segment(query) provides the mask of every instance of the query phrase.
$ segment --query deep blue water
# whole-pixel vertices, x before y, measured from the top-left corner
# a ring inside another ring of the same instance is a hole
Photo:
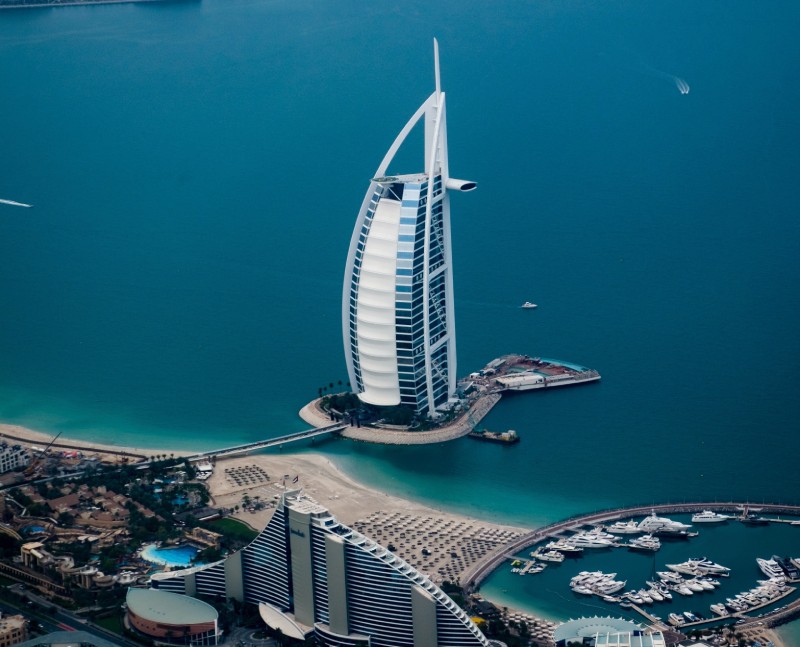
[[[478,180],[479,191],[452,199],[459,373],[471,372],[502,353],[519,352],[569,360],[600,370],[602,384],[508,398],[485,420],[489,429],[517,428],[524,441],[511,449],[462,440],[438,447],[386,448],[334,441],[320,447],[358,479],[409,496],[492,519],[530,524],[620,503],[695,498],[798,499],[800,477],[797,469],[800,240],[795,184],[800,164],[798,3],[787,2],[503,3],[338,3],[325,12],[311,1],[200,0],[185,2],[0,12],[0,197],[36,204],[31,210],[0,206],[0,420],[81,438],[155,447],[208,449],[303,429],[295,413],[326,384],[346,381],[340,331],[341,280],[348,242],[366,184],[398,130],[433,88],[431,37],[440,39],[452,175]],[[422,166],[422,151],[406,151],[392,171],[416,171]],[[540,304],[535,312],[518,309],[525,299]],[[676,78],[686,80],[692,91],[681,95]]]

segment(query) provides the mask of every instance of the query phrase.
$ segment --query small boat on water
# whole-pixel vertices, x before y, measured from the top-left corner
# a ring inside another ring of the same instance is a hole
[[[655,552],[659,550],[661,546],[661,542],[658,538],[648,534],[646,534],[631,540],[627,543],[629,550],[633,550],[650,551]]]
[[[717,513],[709,510],[705,510],[695,514],[691,517],[692,523],[719,523],[724,522],[732,518],[728,515]]]
[[[606,529],[609,533],[616,534],[637,534],[641,532],[636,521],[630,520],[626,522],[618,521],[606,527]]]
[[[538,307],[538,305],[534,303],[529,301],[525,301],[521,306],[522,309],[534,309]]]

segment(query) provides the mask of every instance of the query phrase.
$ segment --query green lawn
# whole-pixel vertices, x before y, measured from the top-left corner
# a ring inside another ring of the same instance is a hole
[[[210,523],[214,530],[227,536],[242,540],[242,541],[249,542],[255,539],[259,533],[251,528],[246,524],[238,520],[231,518],[216,519]]]

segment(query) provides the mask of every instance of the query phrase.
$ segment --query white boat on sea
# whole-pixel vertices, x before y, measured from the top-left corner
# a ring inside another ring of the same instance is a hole
[[[525,301],[520,307],[523,309],[534,309],[538,307],[538,305],[529,301]]]
[[[677,564],[666,564],[667,568],[675,572],[695,576],[702,575],[727,576],[731,569],[713,562],[704,557],[702,558],[691,558],[684,562]]]
[[[695,514],[691,517],[692,523],[717,523],[724,522],[732,518],[731,516],[707,510]]]
[[[690,529],[691,525],[685,524],[663,517],[659,517],[653,512],[640,522],[638,526],[640,532],[649,533],[662,532],[675,533]]]
[[[757,558],[756,561],[761,571],[771,580],[775,580],[780,581],[785,580],[785,574],[779,563],[773,559],[766,560],[768,559]]]
[[[626,522],[618,521],[606,527],[606,529],[609,533],[616,534],[637,534],[641,532],[637,523],[632,520]]]
[[[532,557],[544,561],[555,562],[560,563],[564,561],[564,556],[561,552],[554,550],[547,550],[541,548],[529,554]]]
[[[569,538],[570,543],[573,543],[576,547],[589,548],[609,548],[615,545],[612,540],[587,532],[578,533]]]
[[[640,537],[630,540],[627,545],[630,550],[639,550],[657,552],[661,547],[661,543],[658,538],[648,534],[645,534]]]

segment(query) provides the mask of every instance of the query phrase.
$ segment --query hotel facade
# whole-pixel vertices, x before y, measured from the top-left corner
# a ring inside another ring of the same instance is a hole
[[[298,490],[285,493],[268,525],[250,545],[215,564],[156,574],[151,579],[152,588],[194,596],[230,598],[257,604],[264,623],[290,637],[301,639],[314,636],[318,644],[327,647],[487,647],[491,644],[463,610],[425,576],[392,552],[336,520],[326,509]]]
[[[363,402],[380,406],[408,405],[419,413],[433,416],[453,397],[456,387],[456,342],[454,313],[449,191],[471,191],[477,187],[474,182],[450,178],[448,164],[445,95],[440,86],[438,46],[434,40],[436,89],[414,114],[398,135],[379,166],[364,198],[351,239],[344,278],[342,318],[345,356],[351,387]],[[390,163],[413,128],[424,118],[425,172],[407,175],[385,175]]]

